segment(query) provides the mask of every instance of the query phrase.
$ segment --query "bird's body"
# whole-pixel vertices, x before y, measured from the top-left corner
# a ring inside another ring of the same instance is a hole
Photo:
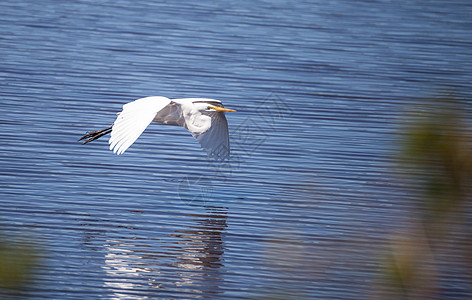
[[[219,100],[200,98],[169,99],[165,97],[154,96],[138,99],[132,102],[123,105],[123,110],[119,113],[113,125],[105,129],[89,132],[78,140],[86,139],[84,144],[99,138],[111,132],[109,141],[110,149],[119,155],[125,152],[137,139],[151,122],[182,126],[190,131],[210,157],[222,160],[229,158],[229,142],[228,127],[224,112],[235,110],[225,109]]]

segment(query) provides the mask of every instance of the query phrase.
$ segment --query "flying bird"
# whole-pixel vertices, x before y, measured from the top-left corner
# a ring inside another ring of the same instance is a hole
[[[79,140],[85,140],[83,144],[93,141],[105,135],[110,133],[109,144],[110,150],[119,155],[124,153],[138,138],[148,126],[152,122],[181,126],[187,129],[196,139],[201,145],[202,149],[206,150],[209,157],[219,160],[224,160],[229,158],[229,138],[227,121],[225,116],[225,112],[235,112],[235,110],[224,108],[220,100],[197,98],[171,99],[159,96],[153,96],[138,99],[124,105],[122,111],[117,114],[117,118],[113,124],[109,127],[101,130],[91,131],[82,136]]]

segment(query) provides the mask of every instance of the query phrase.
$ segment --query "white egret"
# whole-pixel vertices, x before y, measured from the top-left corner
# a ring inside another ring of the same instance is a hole
[[[229,158],[229,138],[227,121],[225,117],[225,112],[234,112],[234,110],[224,108],[222,103],[218,100],[201,98],[169,99],[165,97],[155,96],[138,99],[122,106],[123,110],[117,114],[117,118],[111,126],[105,129],[88,132],[78,140],[84,140],[83,144],[93,141],[111,132],[109,140],[110,150],[119,155],[123,153],[134,143],[147,127],[152,122],[181,126],[189,130],[191,133],[201,145],[202,149],[206,150],[209,157],[221,160]]]

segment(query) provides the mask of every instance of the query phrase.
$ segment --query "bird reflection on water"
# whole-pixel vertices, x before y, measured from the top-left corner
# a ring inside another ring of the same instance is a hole
[[[222,256],[224,252],[224,243],[223,239],[226,226],[227,212],[226,208],[207,207],[203,213],[186,214],[190,219],[192,223],[166,235],[170,240],[164,237],[157,242],[149,239],[130,237],[117,240],[108,240],[106,249],[105,262],[103,268],[106,274],[104,284],[114,297],[122,299],[130,296],[134,299],[146,298],[151,294],[155,296],[164,295],[178,287],[180,293],[184,293],[196,297],[205,297],[205,295],[215,295],[220,293],[221,274],[219,270],[223,265]]]

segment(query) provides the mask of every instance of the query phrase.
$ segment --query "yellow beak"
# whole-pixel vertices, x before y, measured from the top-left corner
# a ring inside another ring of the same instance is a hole
[[[218,107],[216,106],[212,106],[211,108],[217,111],[224,112],[236,112],[236,110],[229,109],[225,108]]]

